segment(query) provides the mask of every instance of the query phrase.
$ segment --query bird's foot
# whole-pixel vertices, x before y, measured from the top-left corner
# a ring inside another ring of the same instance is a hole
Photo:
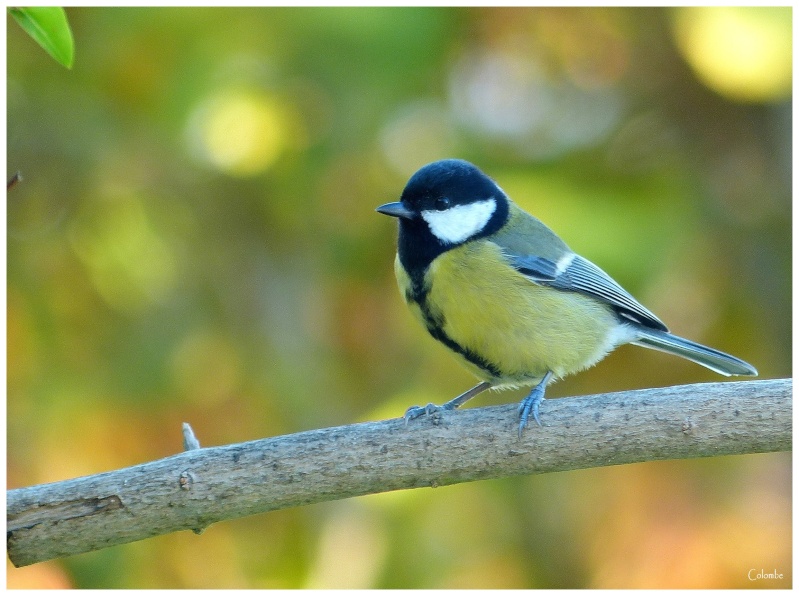
[[[407,425],[409,421],[413,420],[422,416],[433,416],[439,419],[441,412],[453,409],[452,407],[446,407],[450,404],[446,404],[439,406],[429,402],[425,407],[417,406],[412,406],[407,409],[404,416],[405,424]]]
[[[467,401],[482,392],[492,387],[490,382],[484,381],[453,399],[440,406],[430,403],[426,407],[415,406],[409,407],[404,416],[406,426],[409,421],[420,417],[424,415],[432,416],[435,424],[439,424],[441,417],[441,412],[454,410],[458,408]]]
[[[518,434],[521,439],[523,430],[527,424],[530,414],[532,414],[533,418],[538,425],[542,426],[540,421],[539,414],[540,404],[545,401],[544,395],[545,389],[545,384],[539,384],[521,402],[518,409],[520,420]]]
[[[531,412],[534,419],[539,426],[542,426],[539,417],[539,408],[541,403],[545,401],[544,396],[546,388],[554,373],[552,371],[548,371],[541,380],[521,402],[518,409],[520,420],[518,435],[520,439]]]

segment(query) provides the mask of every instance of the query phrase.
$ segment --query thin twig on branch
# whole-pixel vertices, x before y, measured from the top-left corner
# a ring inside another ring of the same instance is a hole
[[[17,171],[7,182],[7,192],[11,190],[21,181],[22,181],[22,177],[21,172]]]
[[[7,547],[12,564],[21,566],[187,529],[199,532],[211,523],[273,510],[392,490],[439,486],[483,479],[658,460],[791,450],[791,379],[701,384],[604,394],[546,401],[541,410],[543,427],[531,426],[518,438],[516,404],[470,409],[414,420],[406,426],[401,418],[316,430],[226,446],[192,449],[160,460],[102,474],[7,491]]]

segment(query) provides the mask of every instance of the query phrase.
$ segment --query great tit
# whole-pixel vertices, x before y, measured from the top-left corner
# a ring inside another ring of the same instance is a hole
[[[412,312],[434,338],[449,348],[482,383],[442,405],[412,406],[405,414],[406,421],[438,411],[455,409],[486,389],[534,386],[518,407],[520,436],[531,414],[540,427],[539,408],[549,382],[592,366],[618,346],[629,343],[667,352],[690,360],[723,375],[758,375],[755,368],[738,358],[669,333],[667,327],[600,268],[574,252],[541,221],[519,208],[493,180],[472,164],[462,160],[448,159],[427,164],[411,176],[398,201],[377,207],[378,212],[399,219],[399,232],[395,272],[401,294]]]

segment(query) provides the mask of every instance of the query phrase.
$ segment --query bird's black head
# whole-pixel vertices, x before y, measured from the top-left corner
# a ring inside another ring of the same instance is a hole
[[[387,204],[377,208],[379,212],[399,218],[400,222],[399,257],[406,267],[425,267],[438,255],[461,244],[493,233],[503,226],[508,216],[508,199],[497,184],[471,163],[456,159],[447,159],[425,165],[411,177],[402,193],[400,202]]]

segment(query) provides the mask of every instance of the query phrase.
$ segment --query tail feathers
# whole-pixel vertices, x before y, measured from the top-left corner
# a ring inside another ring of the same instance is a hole
[[[757,376],[757,370],[746,362],[728,354],[671,334],[667,332],[647,328],[641,329],[638,339],[632,343],[642,346],[659,350],[685,358],[725,376],[738,375]]]

